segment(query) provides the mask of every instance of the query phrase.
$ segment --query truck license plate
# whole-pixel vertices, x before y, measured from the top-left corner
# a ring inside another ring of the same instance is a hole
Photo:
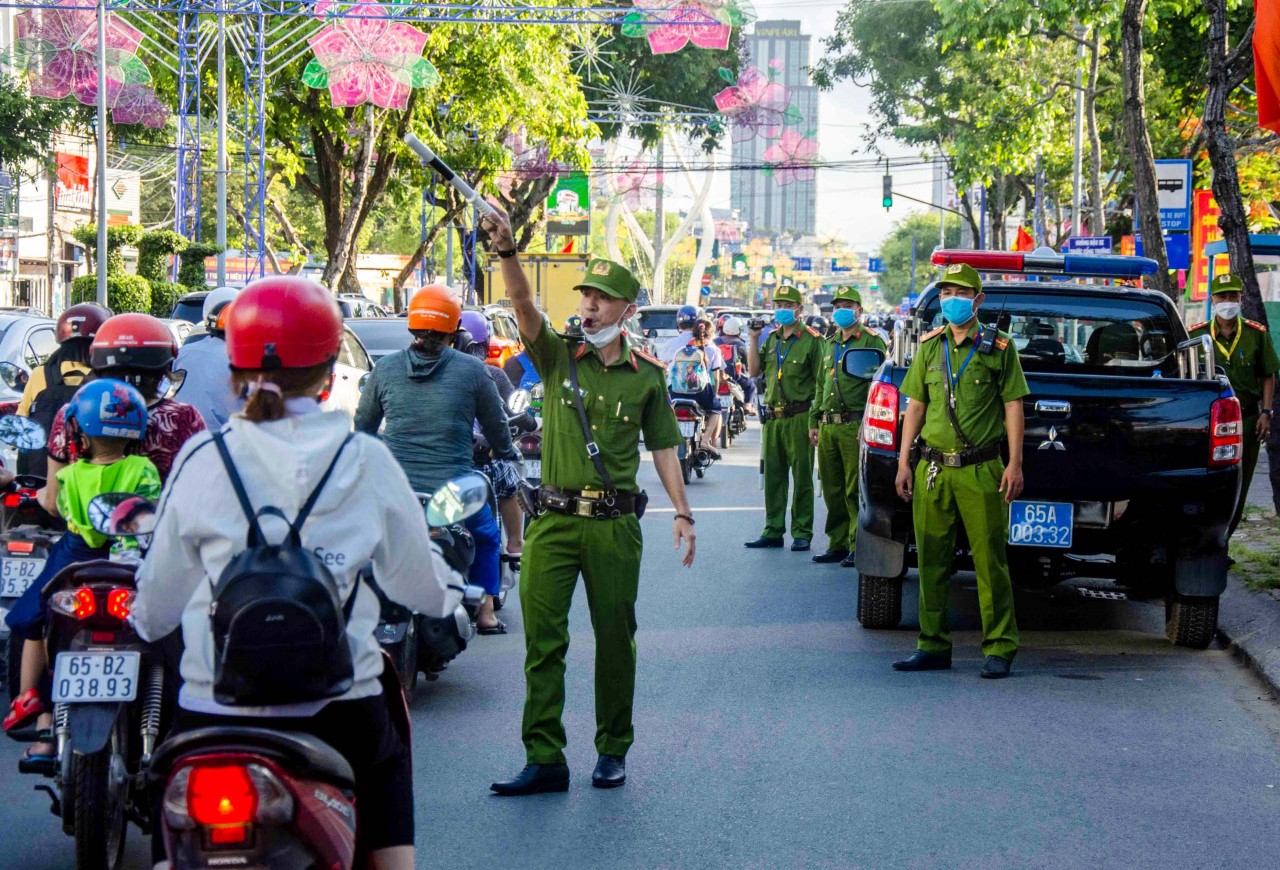
[[[58,703],[92,703],[133,701],[137,696],[140,653],[136,651],[59,653],[56,658],[53,685],[53,700]]]
[[[17,597],[22,595],[41,572],[46,562],[44,558],[9,558],[0,559],[0,597]]]
[[[1008,541],[1011,545],[1068,548],[1072,547],[1074,505],[1070,503],[1027,501],[1014,501],[1011,505]]]
[[[684,437],[689,438],[694,436],[696,429],[696,422],[692,421],[680,421],[678,422],[680,434]]]

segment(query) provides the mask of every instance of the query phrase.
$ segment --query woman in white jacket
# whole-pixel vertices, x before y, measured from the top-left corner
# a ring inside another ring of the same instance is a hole
[[[398,463],[378,439],[351,432],[350,420],[341,411],[321,412],[318,399],[329,384],[343,331],[339,310],[329,292],[303,278],[264,278],[247,287],[230,309],[226,331],[232,386],[246,398],[245,407],[221,431],[253,508],[274,506],[293,519],[337,455],[338,459],[301,532],[302,541],[331,571],[344,601],[355,595],[346,629],[354,666],[354,683],[348,692],[329,700],[263,707],[227,706],[214,700],[214,647],[209,610],[213,586],[230,560],[246,548],[248,523],[209,433],[190,439],[178,456],[159,509],[153,544],[140,570],[133,620],[142,638],[156,641],[181,626],[185,646],[180,669],[183,682],[174,731],[234,722],[314,734],[346,757],[355,772],[359,815],[357,849],[379,868],[413,868],[413,793],[408,749],[395,732],[379,682],[383,662],[374,634],[381,611],[374,590],[359,582],[358,570],[371,562],[378,583],[390,598],[427,616],[450,615],[460,600],[463,581],[430,543],[423,511]],[[260,520],[269,541],[283,540],[285,523],[267,515]],[[164,861],[162,844],[152,851],[157,862]]]

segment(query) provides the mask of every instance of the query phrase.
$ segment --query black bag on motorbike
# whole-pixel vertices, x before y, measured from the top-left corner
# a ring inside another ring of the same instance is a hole
[[[35,396],[29,408],[28,417],[34,422],[39,423],[46,433],[51,432],[54,421],[59,411],[70,402],[84,381],[85,375],[82,371],[73,375],[78,378],[75,384],[67,383],[61,370],[61,363],[55,360],[44,364],[46,388]],[[18,452],[17,474],[47,476],[47,450],[42,447],[35,450],[22,450]]]
[[[319,700],[344,694],[353,684],[353,660],[345,629],[356,592],[343,604],[335,579],[321,559],[301,544],[300,531],[352,435],[348,435],[290,527],[282,544],[267,544],[258,519],[265,513],[287,520],[278,508],[264,507],[255,513],[220,432],[212,436],[249,524],[247,547],[226,565],[213,589],[210,613],[215,650],[214,699],[227,705],[275,705]]]

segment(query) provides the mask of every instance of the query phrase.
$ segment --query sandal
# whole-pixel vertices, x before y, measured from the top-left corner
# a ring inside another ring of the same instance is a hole
[[[10,711],[3,721],[3,730],[7,732],[19,729],[28,724],[36,717],[47,711],[36,690],[33,688],[14,699],[10,707]]]
[[[496,625],[491,627],[477,627],[477,634],[486,636],[499,635],[503,635],[507,634],[507,627],[504,622],[498,621]]]

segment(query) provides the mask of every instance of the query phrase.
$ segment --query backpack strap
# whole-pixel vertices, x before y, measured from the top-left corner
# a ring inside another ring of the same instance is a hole
[[[257,515],[254,510],[225,442],[221,431],[212,433],[212,438],[218,451],[238,500],[249,524],[248,547],[260,546],[265,540]]]
[[[322,490],[333,472],[344,449],[354,436],[354,431],[347,434],[334,455],[327,469],[301,508],[290,529],[294,536],[300,539],[300,533]]]

